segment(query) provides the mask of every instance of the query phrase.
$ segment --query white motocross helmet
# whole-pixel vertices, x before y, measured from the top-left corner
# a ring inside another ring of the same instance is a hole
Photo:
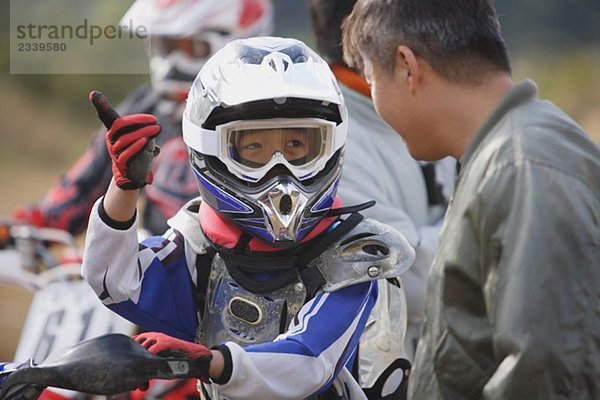
[[[148,32],[151,82],[154,89],[158,94],[184,99],[194,78],[207,59],[220,49],[228,42],[234,39],[271,34],[273,27],[273,8],[270,0],[136,0],[120,21],[120,26],[124,29],[138,30],[141,26]]]
[[[183,138],[189,150],[191,161],[203,200],[218,212],[231,220],[247,232],[275,246],[286,247],[292,246],[306,236],[325,215],[333,203],[341,171],[344,144],[347,133],[347,110],[336,80],[326,62],[300,40],[273,37],[260,37],[233,41],[218,52],[205,64],[192,85],[183,116]]]

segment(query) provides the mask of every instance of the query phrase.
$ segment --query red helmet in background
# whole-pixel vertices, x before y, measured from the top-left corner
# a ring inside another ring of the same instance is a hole
[[[151,82],[154,90],[162,96],[183,99],[185,98],[193,80],[207,59],[232,39],[269,35],[273,29],[273,7],[270,0],[137,0],[125,14],[120,23],[123,28],[136,30],[142,27],[148,32]]]

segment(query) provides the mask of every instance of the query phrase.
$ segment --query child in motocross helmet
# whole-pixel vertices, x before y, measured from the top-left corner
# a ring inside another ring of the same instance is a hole
[[[149,113],[157,116],[162,128],[162,134],[157,139],[162,152],[154,161],[154,184],[145,188],[144,228],[155,234],[160,234],[167,228],[166,220],[175,214],[180,207],[196,195],[196,187],[187,163],[187,152],[181,136],[181,115],[185,105],[184,101],[192,81],[206,60],[226,43],[232,39],[270,34],[272,30],[273,12],[271,0],[187,0],[175,1],[153,0],[136,0],[119,23],[126,29],[145,28],[149,33],[147,46],[149,57],[151,85],[146,84],[131,93],[116,107],[121,114]],[[104,140],[106,131],[103,127],[96,134],[87,150],[67,172],[59,177],[44,197],[34,205],[18,208],[13,215],[14,223],[60,228],[75,234],[83,232],[92,206],[99,196],[106,191],[111,178],[110,158],[105,149]]]
[[[404,293],[398,278],[414,261],[414,250],[397,230],[379,222],[363,218],[359,211],[369,205],[342,207],[336,192],[342,169],[343,151],[347,128],[347,112],[339,87],[328,65],[300,40],[270,37],[233,40],[206,63],[192,85],[183,117],[183,136],[189,152],[189,160],[201,196],[187,203],[169,222],[170,228],[163,235],[150,237],[139,243],[136,234],[138,188],[146,182],[136,182],[128,168],[160,130],[156,118],[142,113],[117,118],[107,133],[107,146],[113,160],[113,179],[106,194],[97,201],[90,216],[82,274],[106,306],[149,331],[134,338],[154,354],[185,353],[205,369],[199,387],[202,398],[254,399],[313,398],[360,399],[402,395],[408,364],[402,357],[406,317]],[[362,344],[379,356],[360,357]]]

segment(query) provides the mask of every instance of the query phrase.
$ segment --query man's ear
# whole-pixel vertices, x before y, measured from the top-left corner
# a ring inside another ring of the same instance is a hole
[[[412,94],[416,90],[421,71],[417,58],[414,53],[409,47],[403,45],[397,46],[396,55],[396,71],[402,73],[402,78],[405,80],[409,90]]]

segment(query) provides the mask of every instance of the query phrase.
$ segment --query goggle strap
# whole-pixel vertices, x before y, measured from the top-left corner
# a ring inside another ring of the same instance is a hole
[[[359,212],[372,207],[375,206],[376,202],[375,199],[367,202],[356,205],[337,208],[328,210],[326,214],[327,217],[331,217],[354,213]]]

